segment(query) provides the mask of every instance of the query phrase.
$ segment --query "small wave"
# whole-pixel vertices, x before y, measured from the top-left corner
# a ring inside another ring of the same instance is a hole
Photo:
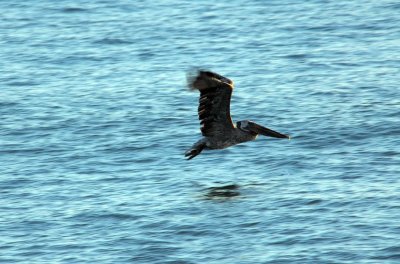
[[[31,155],[40,153],[44,153],[48,150],[45,148],[19,148],[17,149],[0,149],[0,154],[27,154],[27,155],[31,154]],[[10,135],[14,135],[19,136],[19,135],[23,135],[26,133],[17,132],[15,133],[10,133]]]
[[[27,86],[35,86],[39,84],[34,82],[28,81],[16,81],[14,82],[8,82],[7,85],[10,86],[16,87]]]
[[[118,220],[136,220],[140,217],[129,214],[117,213],[112,213],[108,214],[101,215],[103,216],[101,217],[106,218]]]
[[[31,179],[23,178],[15,178],[17,179],[13,179],[2,181],[0,185],[3,190],[16,189],[17,189],[23,186],[27,186],[35,183],[35,181]]]
[[[133,214],[119,213],[81,213],[76,215],[71,217],[71,218],[82,219],[93,219],[97,221],[106,219],[107,220],[136,220],[140,218],[140,216],[132,215]]]
[[[383,156],[387,156],[391,157],[392,156],[396,156],[400,154],[400,153],[396,151],[392,151],[388,150],[389,151],[385,151],[381,153]]]
[[[0,107],[9,107],[16,106],[20,103],[14,102],[1,102],[0,100]]]
[[[323,202],[323,200],[319,199],[312,199],[304,202],[306,203],[304,204],[309,205],[314,205],[319,204]]]
[[[338,30],[338,27],[334,25],[320,25],[316,26],[313,26],[307,27],[307,30],[313,31],[328,32],[334,31]]]
[[[387,6],[383,6],[389,9],[393,9],[395,10],[400,9],[400,3],[393,3],[389,4],[385,5]]]
[[[291,54],[283,56],[284,58],[293,59],[304,59],[310,56],[307,54]]]
[[[379,253],[373,257],[373,259],[380,260],[400,260],[400,247],[398,246],[392,246],[383,249],[379,251]]]
[[[130,42],[132,41],[116,38],[105,38],[96,41],[93,43],[98,44],[115,45],[131,44],[134,42]]]

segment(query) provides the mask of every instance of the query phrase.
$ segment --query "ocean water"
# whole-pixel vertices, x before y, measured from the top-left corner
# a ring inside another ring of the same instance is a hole
[[[245,263],[400,263],[400,4],[395,0],[349,1],[310,0],[232,1],[113,1],[105,0],[83,1],[6,1],[0,1],[0,263]],[[223,150],[205,152],[188,162],[182,155],[201,136],[197,116],[198,93],[187,91],[185,73],[194,67],[207,68],[230,78],[236,83],[231,108],[233,120],[250,119],[293,137],[291,141],[265,138]]]

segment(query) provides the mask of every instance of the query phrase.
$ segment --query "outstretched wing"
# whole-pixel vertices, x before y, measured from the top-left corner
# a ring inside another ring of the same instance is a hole
[[[200,71],[194,76],[188,76],[189,87],[200,91],[200,97],[199,101],[198,114],[201,126],[201,131],[204,137],[212,137],[225,134],[230,132],[235,128],[230,115],[230,101],[233,88],[233,83],[231,80],[220,75],[209,71]]]

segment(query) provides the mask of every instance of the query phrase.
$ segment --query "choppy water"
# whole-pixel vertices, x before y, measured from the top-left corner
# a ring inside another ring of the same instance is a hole
[[[0,2],[0,94],[0,263],[400,263],[400,118],[400,6],[398,1],[379,0],[373,1],[291,1],[178,1],[9,1]],[[219,151],[203,153],[191,161],[186,161],[182,153],[201,136],[196,112],[198,95],[185,90],[185,71],[197,66],[214,70],[234,80],[236,85],[232,103],[233,119],[251,119],[294,137],[292,141],[260,138],[256,141]]]

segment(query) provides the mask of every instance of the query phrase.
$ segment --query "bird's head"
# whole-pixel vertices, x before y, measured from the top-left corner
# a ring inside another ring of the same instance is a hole
[[[251,130],[250,127],[251,126],[250,123],[254,123],[248,120],[241,120],[243,121],[238,121],[236,124],[237,128],[238,128],[243,131],[247,133],[253,134],[257,134],[256,132]]]
[[[248,122],[249,122],[248,120],[244,120],[242,121],[238,121],[236,124],[237,128],[238,128],[242,130],[247,131]]]

